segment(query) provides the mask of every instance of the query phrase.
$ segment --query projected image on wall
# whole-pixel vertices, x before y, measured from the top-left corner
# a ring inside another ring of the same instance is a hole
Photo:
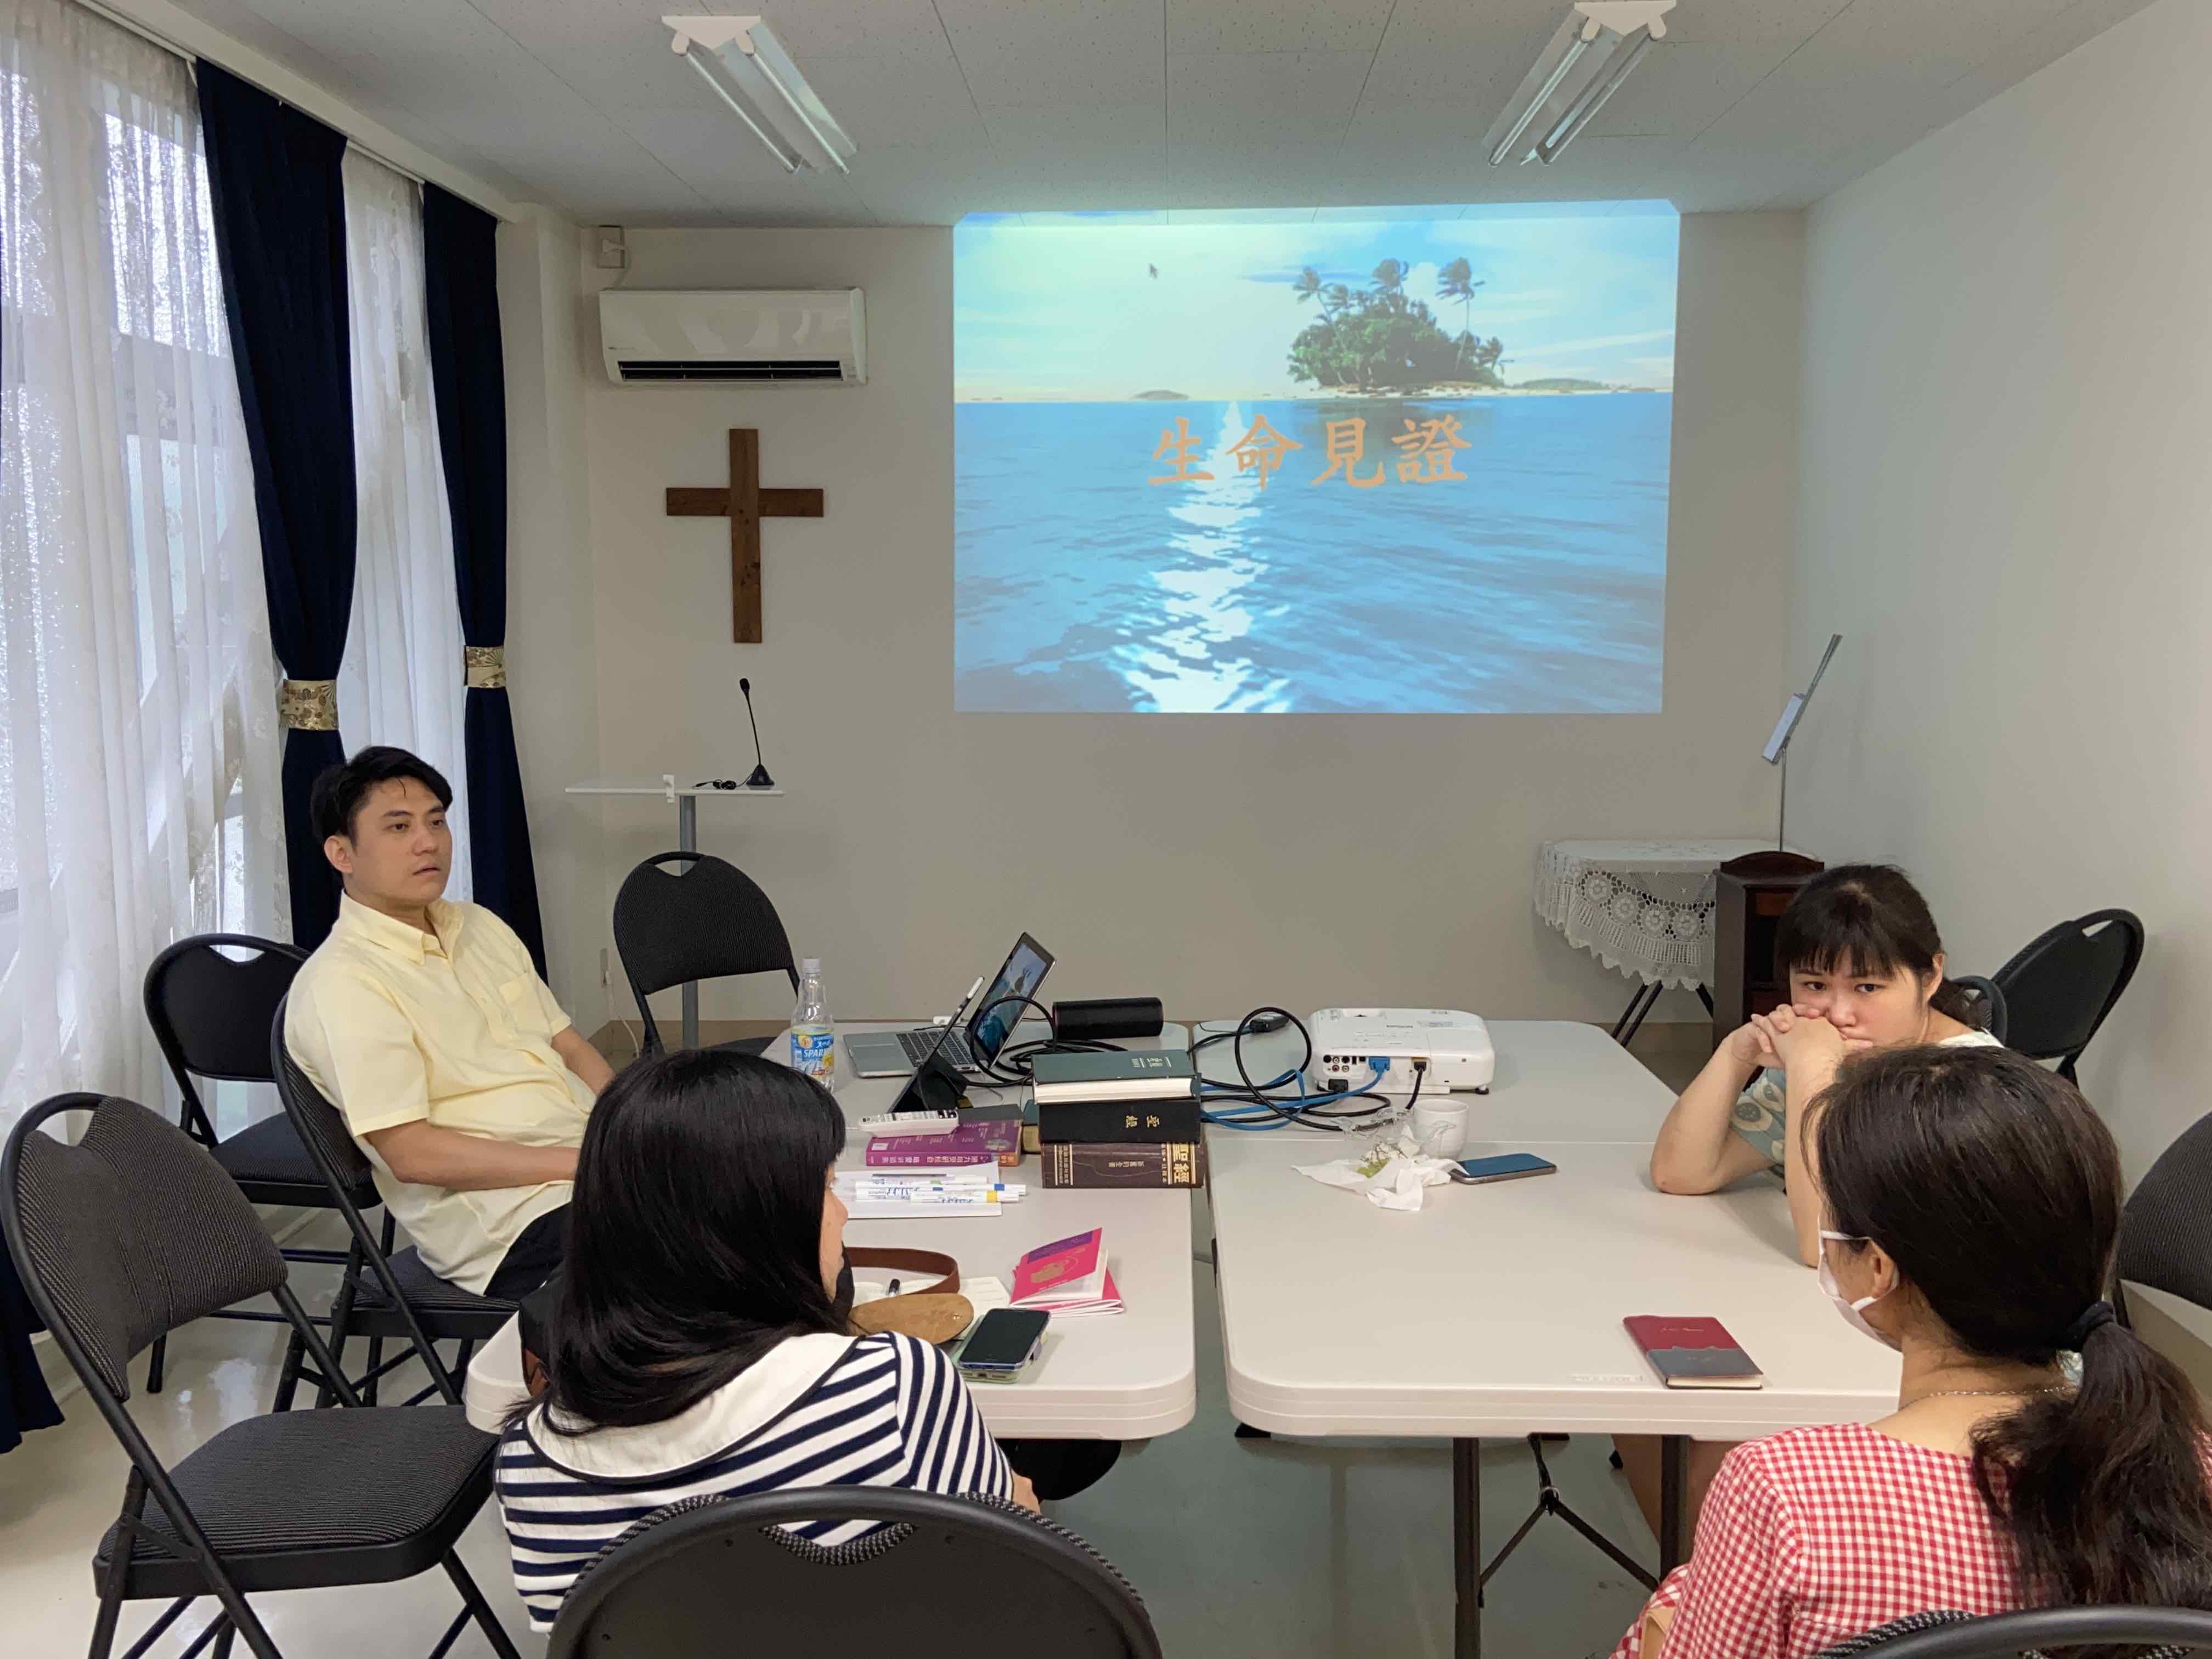
[[[1650,712],[1660,708],[1678,218],[1665,204],[1635,203],[1437,210],[1435,219],[1160,222],[1155,215],[971,216],[956,229],[956,708],[969,711],[1249,712]]]

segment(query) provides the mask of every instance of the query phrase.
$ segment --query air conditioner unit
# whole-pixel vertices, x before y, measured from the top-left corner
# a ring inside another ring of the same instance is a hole
[[[612,289],[599,295],[604,362],[611,379],[623,385],[674,383],[865,383],[863,298],[861,289],[810,291],[689,291]]]

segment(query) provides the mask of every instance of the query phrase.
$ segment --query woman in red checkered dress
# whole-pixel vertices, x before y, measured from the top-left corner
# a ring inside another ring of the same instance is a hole
[[[2118,1323],[2105,1297],[2117,1239],[2122,1185],[2112,1136],[2071,1085],[2020,1056],[1996,1048],[1918,1048],[1851,1060],[1808,1117],[1826,1212],[1820,1279],[1844,1316],[1904,1356],[1898,1412],[1877,1423],[1797,1430],[1739,1446],[1726,1457],[1705,1502],[1692,1559],[1665,1581],[1613,1659],[1804,1659],[1843,1639],[1911,1613],[1944,1608],[1982,1615],[2044,1604],[2147,1604],[2212,1608],[2212,1447],[2194,1391],[2178,1370]],[[2060,1355],[2079,1352],[2079,1384],[2068,1381]]]

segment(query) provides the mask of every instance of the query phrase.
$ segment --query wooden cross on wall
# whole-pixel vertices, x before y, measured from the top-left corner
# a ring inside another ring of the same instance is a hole
[[[730,524],[733,598],[733,641],[757,644],[763,640],[760,520],[767,517],[823,517],[825,500],[821,489],[765,489],[760,486],[757,428],[729,429],[729,483],[727,488],[668,488],[665,512],[672,516],[726,516]]]

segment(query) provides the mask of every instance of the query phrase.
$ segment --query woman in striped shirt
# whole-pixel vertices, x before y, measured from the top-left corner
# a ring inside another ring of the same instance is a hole
[[[510,1422],[498,1455],[495,1480],[518,1583],[537,1631],[548,1631],[579,1571],[635,1522],[678,1499],[798,1487],[864,1485],[1000,1496],[1036,1505],[1026,1483],[1012,1474],[951,1362],[935,1348],[903,1335],[853,1336],[842,1237],[847,1213],[829,1184],[847,1129],[836,1100],[813,1080],[762,1059],[709,1050],[647,1059],[629,1068],[599,1097],[579,1153],[559,1310],[550,1334],[545,1393]],[[866,1521],[794,1525],[793,1532],[832,1547],[872,1530]]]

